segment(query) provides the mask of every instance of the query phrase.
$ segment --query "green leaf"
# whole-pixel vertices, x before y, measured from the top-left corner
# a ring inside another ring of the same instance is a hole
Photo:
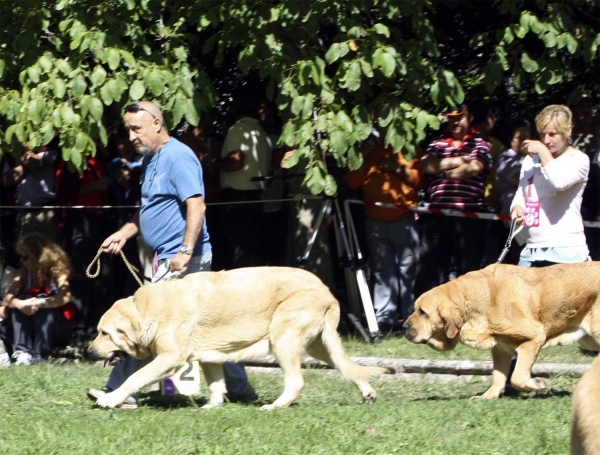
[[[388,27],[383,24],[379,23],[376,23],[373,28],[376,33],[384,36],[387,38],[391,37],[390,36],[390,32]]]
[[[78,168],[80,168],[82,164],[83,160],[82,154],[76,149],[71,149],[70,152],[70,161]]]
[[[62,153],[62,157],[64,161],[69,162],[70,162],[71,153],[71,149],[68,147],[66,145],[63,145],[61,149]]]
[[[349,91],[355,91],[359,89],[361,85],[361,69],[359,61],[354,61],[350,63],[350,64],[342,80],[345,83],[341,86]]]
[[[198,125],[200,122],[200,115],[196,108],[194,104],[193,99],[188,99],[187,108],[184,115],[186,120],[191,124],[194,125]]]
[[[59,108],[61,118],[64,124],[71,124],[74,122],[75,118],[75,114],[72,108],[69,104],[62,104]]]
[[[52,61],[46,56],[44,55],[39,58],[38,62],[44,72],[49,72],[52,68]]]
[[[70,85],[74,96],[79,97],[83,96],[86,90],[87,86],[85,79],[82,75],[78,75],[71,81]]]
[[[360,140],[365,140],[371,134],[372,130],[372,122],[368,111],[363,105],[359,105],[354,107],[351,114],[355,125],[355,127],[358,131]]]
[[[173,52],[178,61],[186,61],[187,59],[187,52],[185,48],[181,46],[174,49]]]
[[[341,54],[339,47],[339,43],[333,43],[325,55],[325,59],[329,64],[333,63],[339,59]]]
[[[305,177],[304,182],[309,189],[313,195],[318,195],[322,193],[325,187],[325,179],[323,175],[322,170],[318,166],[314,165],[308,169]]]
[[[180,92],[178,92],[175,97],[172,110],[173,122],[176,126],[184,116],[187,106],[187,98]]]
[[[42,100],[39,98],[34,98],[29,102],[27,112],[28,110],[28,116],[29,120],[38,125],[41,121],[41,111],[42,105],[41,107]]]
[[[297,96],[299,97],[295,97],[292,103],[291,110],[294,115],[298,115],[302,110],[303,109],[305,100],[303,96]]]
[[[65,96],[66,90],[66,83],[61,79],[57,77],[55,77],[51,82],[54,95],[56,98],[61,99]]]
[[[542,32],[543,32],[545,28],[544,28],[543,24],[539,21],[538,17],[531,15],[530,18],[529,25],[531,29],[531,31],[538,35]]]
[[[302,118],[307,119],[311,118],[313,113],[314,104],[313,97],[311,96],[307,96],[306,98],[305,96],[305,101],[302,110]]]
[[[350,117],[343,111],[341,110],[337,112],[336,116],[335,116],[338,127],[347,133],[352,133],[354,130],[354,125]]]
[[[544,34],[542,38],[542,40],[544,43],[546,47],[551,48],[556,46],[557,42],[557,38],[555,34],[551,32],[547,32],[549,33]]]
[[[76,137],[75,146],[75,150],[81,154],[84,150],[85,151],[87,143],[87,135],[81,131],[77,133]]]
[[[5,132],[5,138],[4,138],[7,143],[9,143],[12,141],[12,137],[14,133],[16,126],[16,124],[9,125]]]
[[[72,70],[69,64],[69,63],[62,59],[59,59],[55,62],[57,69],[65,75],[68,75]]]
[[[18,123],[15,127],[14,131],[17,138],[19,142],[23,142],[27,139],[24,127],[22,123]]]
[[[326,195],[332,197],[336,195],[337,191],[337,184],[334,177],[329,174],[328,173],[325,177],[325,184],[324,191]]]
[[[136,61],[134,56],[129,52],[125,50],[121,49],[119,49],[121,56],[127,65],[131,68],[135,67],[136,65]]]
[[[53,126],[57,129],[61,129],[63,125],[60,108],[55,108],[51,115]]]
[[[108,85],[106,84],[100,88],[100,97],[103,103],[108,106],[112,104],[114,100]]]
[[[47,122],[42,125],[42,127],[40,130],[43,136],[42,137],[42,144],[46,145],[47,144],[51,142],[55,136],[55,130],[52,124],[52,123]]]
[[[90,113],[94,119],[98,122],[100,122],[101,121],[104,110],[104,106],[102,102],[99,98],[91,97],[88,105]]]
[[[162,94],[165,88],[165,83],[160,72],[156,70],[152,70],[148,78],[147,82],[149,86],[151,93],[156,97]]]
[[[377,120],[378,125],[382,127],[387,127],[393,119],[394,115],[394,114],[393,110],[389,104],[383,106],[379,112]]]
[[[146,91],[146,89],[142,81],[138,80],[134,81],[130,88],[129,92],[129,96],[131,100],[137,101],[141,99],[144,95]]]
[[[321,100],[324,105],[328,105],[332,104],[335,100],[335,92],[334,92],[327,88],[323,88],[321,92]]]
[[[30,80],[34,83],[39,83],[40,79],[40,69],[36,66],[32,66],[27,69],[27,74]]]
[[[578,47],[578,43],[576,39],[573,35],[569,34],[566,34],[566,43],[567,49],[571,55],[576,53]]]
[[[92,72],[90,76],[90,79],[94,85],[95,86],[99,86],[103,85],[106,79],[107,75],[106,71],[105,70],[102,66],[103,65],[97,65]]]
[[[359,169],[362,165],[364,160],[362,154],[356,152],[355,148],[354,147],[350,147],[348,155],[348,166],[350,170],[355,170]]]
[[[392,55],[386,52],[382,52],[378,53],[376,51],[373,57],[373,66],[380,68],[384,76],[388,78],[392,76],[394,72],[396,65],[396,61]]]
[[[330,134],[331,145],[334,152],[340,155],[345,154],[348,148],[348,140],[347,133],[340,131],[335,131]]]
[[[0,58],[0,79],[2,79],[6,65],[6,64],[5,60]]]
[[[287,146],[292,147],[296,145],[296,141],[295,137],[296,131],[296,126],[292,120],[286,122],[283,128],[280,140]]]
[[[534,60],[530,58],[528,54],[525,51],[521,56],[521,64],[524,70],[529,73],[533,73],[537,71],[538,71],[539,67],[538,63]]]
[[[506,27],[505,30],[504,37],[504,41],[508,44],[512,43],[514,40],[514,35],[510,27]]]
[[[108,52],[108,58],[107,62],[110,69],[114,71],[115,70],[119,67],[121,58],[121,54],[120,53],[117,49],[111,48]]]

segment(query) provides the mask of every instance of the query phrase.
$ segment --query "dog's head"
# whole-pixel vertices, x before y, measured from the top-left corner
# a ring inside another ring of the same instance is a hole
[[[88,350],[91,355],[97,358],[107,359],[105,364],[114,365],[125,359],[126,354],[140,360],[148,357],[151,353],[149,346],[156,332],[156,326],[149,327],[142,319],[133,296],[125,299],[118,300],[102,317],[98,325],[98,334]]]
[[[446,351],[454,349],[459,340],[460,330],[463,324],[463,301],[462,295],[454,280],[430,290],[419,297],[415,303],[415,311],[406,321],[403,326],[408,340],[415,343],[427,344],[435,350]]]

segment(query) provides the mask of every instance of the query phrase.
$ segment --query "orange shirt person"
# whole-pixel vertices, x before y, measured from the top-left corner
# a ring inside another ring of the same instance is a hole
[[[347,172],[346,179],[351,188],[363,188],[363,200],[365,204],[365,223],[371,268],[374,283],[373,296],[373,303],[380,332],[387,333],[399,330],[399,319],[406,318],[413,312],[414,302],[414,285],[418,261],[420,256],[418,231],[414,214],[408,207],[418,205],[418,189],[421,183],[421,177],[418,158],[410,161],[405,158],[401,151],[396,152],[390,147],[385,147],[372,136],[361,146],[364,162],[359,170]],[[396,205],[396,208],[382,207],[373,204],[377,202]]]

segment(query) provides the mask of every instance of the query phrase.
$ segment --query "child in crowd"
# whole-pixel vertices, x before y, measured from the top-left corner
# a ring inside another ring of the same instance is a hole
[[[5,319],[12,318],[14,337],[14,352],[12,357],[16,364],[29,365],[36,363],[48,357],[53,348],[64,346],[69,342],[72,332],[72,324],[75,314],[75,306],[70,303],[71,295],[69,280],[71,273],[71,264],[66,254],[55,242],[51,241],[39,233],[34,232],[19,239],[16,248],[21,264],[10,284],[0,307],[0,318]]]

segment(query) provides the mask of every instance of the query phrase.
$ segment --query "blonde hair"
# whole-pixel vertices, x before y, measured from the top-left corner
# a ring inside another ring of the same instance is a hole
[[[561,105],[549,105],[542,110],[536,117],[535,121],[537,130],[541,133],[546,128],[549,123],[553,122],[557,130],[560,134],[564,135],[566,139],[570,139],[573,122],[573,118],[571,110],[567,106]]]
[[[16,251],[19,255],[28,256],[31,268],[30,271],[33,283],[36,286],[46,285],[51,278],[57,279],[59,277],[65,275],[68,277],[72,274],[72,269],[71,264],[67,255],[61,247],[38,232],[35,232],[22,236],[18,241],[16,247]]]

